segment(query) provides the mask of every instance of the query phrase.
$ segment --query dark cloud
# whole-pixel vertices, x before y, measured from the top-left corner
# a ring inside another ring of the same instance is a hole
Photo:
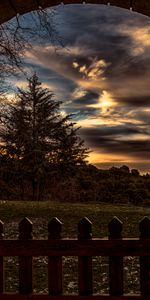
[[[83,96],[75,98],[72,102],[73,106],[73,107],[80,106],[80,107],[83,106],[81,107],[91,104],[96,104],[99,97],[99,93],[93,91],[87,90]]]
[[[58,85],[64,85],[64,89],[72,91],[72,81],[87,80],[79,70],[80,66],[85,65],[88,69],[93,59],[99,60],[102,59],[109,63],[104,71],[104,75],[107,87],[116,99],[117,101],[131,106],[148,105],[150,92],[146,91],[149,87],[150,81],[150,45],[145,47],[136,44],[132,30],[139,28],[147,29],[150,24],[149,18],[117,8],[98,5],[72,5],[68,6],[59,6],[56,10],[56,14],[53,21],[60,36],[67,48],[59,55],[59,51],[54,52],[44,51],[40,47],[38,59],[41,64],[41,60],[50,73],[55,70],[57,76],[51,80],[58,82]],[[133,55],[133,50],[139,47],[143,47],[143,55]],[[74,60],[79,64],[78,68],[73,68]],[[76,53],[72,54],[72,48],[76,48],[79,50]],[[128,87],[130,82],[130,86],[128,91],[124,89],[123,85]],[[143,90],[143,101],[140,94]],[[135,76],[139,82],[134,80]],[[100,83],[101,85],[101,78],[99,78]],[[130,92],[132,88],[132,95]],[[118,89],[120,92],[118,96]],[[147,82],[147,88],[145,86]],[[47,47],[47,39],[46,44]]]
[[[143,85],[143,79],[145,76],[148,87],[150,83],[150,46],[143,49],[143,55],[133,55],[133,50],[138,47],[135,42],[132,35],[129,34],[128,30],[136,29],[141,27],[145,29],[149,27],[150,23],[149,18],[117,8],[112,7],[110,8],[103,6],[86,5],[86,6],[78,8],[74,6],[69,7],[64,11],[60,7],[60,14],[63,13],[64,27],[65,29],[62,35],[65,31],[64,39],[68,45],[83,46],[89,50],[89,55],[85,57],[78,55],[77,60],[78,64],[85,64],[89,66],[91,56],[97,57],[97,60],[104,59],[111,64],[106,68],[105,75],[107,79],[108,86],[115,97],[116,93],[116,90],[121,88],[122,84],[128,85],[128,81],[132,82],[135,77],[139,79],[141,87],[137,86],[137,82],[133,83],[133,87],[132,96],[123,95],[116,99],[128,105],[129,104],[136,106],[149,105],[149,96],[150,94],[145,96],[145,80]],[[143,90],[143,98],[138,96],[139,90]],[[75,69],[77,77],[81,76]],[[70,25],[66,31],[66,25]],[[76,10],[79,13],[75,14]],[[126,30],[123,30],[125,26]]]
[[[130,156],[135,158],[142,159],[144,158],[149,160],[150,158],[150,142],[149,135],[147,131],[140,128],[135,127],[117,126],[111,126],[113,127],[106,126],[102,126],[99,128],[90,128],[82,129],[80,130],[81,134],[87,141],[87,143],[90,148],[94,148],[101,153],[117,154],[122,154]],[[143,134],[144,136],[146,138],[143,138]],[[136,135],[137,133],[137,137],[136,139]],[[132,138],[133,135],[133,140]]]
[[[71,45],[74,41],[74,38],[79,41],[84,41],[91,46],[90,41],[94,41],[96,45],[104,41],[109,42],[109,37],[113,36],[117,38],[117,33],[122,25],[127,24],[131,28],[136,26],[134,25],[143,26],[143,20],[145,25],[149,25],[150,23],[149,18],[144,17],[144,16],[129,12],[128,10],[123,10],[119,8],[111,7],[100,5],[92,5],[75,5],[65,6],[65,10],[63,6],[58,7],[58,13],[56,19],[58,26],[59,31],[67,45],[70,43]],[[97,41],[97,35],[100,38]],[[92,31],[93,35],[90,34]],[[88,38],[90,35],[90,40]]]
[[[97,109],[91,108],[87,107],[83,105],[81,107],[81,104],[76,106],[75,107],[74,103],[71,105],[72,104],[68,105],[64,105],[65,112],[68,114],[73,114],[74,116],[75,121],[79,121],[86,118],[90,118],[92,116],[94,117],[96,115],[97,111]]]
[[[150,125],[150,111],[135,111],[137,112],[133,115],[136,116],[138,120],[143,122],[143,126],[147,126],[147,130],[148,128],[150,133],[150,127],[149,129]]]
[[[83,95],[79,97],[78,96],[78,91],[80,94],[80,88],[79,91],[75,89],[73,92],[72,97],[71,97],[69,102],[64,105],[64,108],[67,113],[73,113],[76,120],[78,119],[80,120],[86,117],[88,117],[95,116],[97,112],[97,109],[92,107],[89,107],[89,105],[97,104],[99,96],[99,93],[89,90],[82,90],[81,88],[81,93],[83,92]],[[73,100],[71,99],[74,98]]]
[[[117,154],[121,155],[121,154],[138,159],[145,159],[150,160],[150,141],[146,140],[126,140],[116,140],[113,136],[112,138],[108,137],[97,137],[95,138],[91,136],[92,137],[88,137],[87,142],[88,140],[87,144],[90,148],[94,149],[94,148],[100,153],[110,154],[110,158],[112,154]]]
[[[122,103],[128,106],[133,107],[150,107],[150,95],[146,96],[142,96],[141,94],[141,96],[137,96],[133,97],[135,96],[121,97],[115,97],[115,99],[118,103]]]
[[[110,126],[106,126],[102,125],[94,128],[85,128],[87,129],[82,128],[81,130],[82,134],[86,136],[87,135],[95,136],[100,137],[110,136],[123,135],[129,135],[141,133],[144,134],[144,133],[147,134],[147,132],[143,132],[145,131],[141,129],[135,126],[136,127],[127,127],[126,125]]]

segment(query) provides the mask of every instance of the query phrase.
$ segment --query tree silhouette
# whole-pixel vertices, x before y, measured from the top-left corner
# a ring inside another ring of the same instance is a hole
[[[69,166],[74,167],[75,165],[84,163],[89,151],[84,145],[84,143],[77,134],[79,128],[75,127],[75,123],[71,121],[71,115],[62,116],[60,112],[60,102],[53,99],[53,94],[49,90],[42,87],[36,74],[28,79],[28,88],[24,90],[22,89],[18,89],[17,97],[2,114],[3,125],[0,133],[1,143],[1,152],[16,161],[17,168],[18,172],[25,176],[31,177],[33,192],[32,200],[38,200],[40,191],[40,182],[46,175],[46,170],[52,165],[69,168]]]

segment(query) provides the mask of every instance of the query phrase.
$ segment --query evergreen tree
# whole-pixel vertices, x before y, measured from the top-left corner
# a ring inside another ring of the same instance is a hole
[[[46,171],[50,165],[65,167],[78,165],[83,163],[88,155],[88,151],[83,142],[77,134],[79,128],[75,128],[75,124],[71,120],[71,115],[64,116],[63,118],[60,112],[60,102],[53,99],[53,94],[49,90],[42,87],[36,74],[34,74],[28,81],[28,87],[26,90],[18,89],[17,97],[13,104],[9,105],[7,110],[2,114],[3,125],[0,132],[1,146],[1,153],[3,153],[15,161],[19,172],[25,177],[31,178],[33,191],[33,200],[38,200],[40,191],[40,182],[46,175]]]

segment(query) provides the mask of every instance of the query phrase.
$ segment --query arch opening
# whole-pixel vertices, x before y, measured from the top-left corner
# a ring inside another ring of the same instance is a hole
[[[4,0],[0,2],[0,24],[1,24],[11,19],[17,15],[17,14],[22,15],[27,13],[33,11],[37,10],[41,8],[45,9],[46,8],[56,6],[62,4],[83,4],[81,3],[90,4],[100,4],[116,6],[122,8],[135,11],[144,15],[150,16],[150,2],[146,0],[93,0],[85,0],[87,1],[79,0],[62,0],[64,1],[58,0],[28,0],[24,1],[20,0]]]
[[[135,18],[141,18],[140,24],[143,24],[144,17],[137,14],[132,14],[128,11],[110,7],[93,5],[68,5],[56,7],[61,11],[68,10],[62,16],[66,25],[61,26],[63,35],[63,28],[65,33],[73,24],[78,24],[78,30],[74,31],[80,38],[73,36],[71,39],[77,42],[70,45],[70,54],[72,50],[72,55],[69,59],[63,48],[60,57],[56,57],[51,48],[43,45],[30,52],[28,58],[36,65],[40,62],[43,66],[44,80],[40,76],[41,81],[50,86],[59,99],[64,102],[68,99],[73,99],[71,108],[69,105],[64,106],[64,112],[70,113],[73,109],[73,113],[77,113],[79,109],[84,110],[79,124],[83,129],[83,136],[87,136],[91,137],[89,146],[92,150],[95,141],[96,143],[95,148],[98,148],[97,141],[97,131],[104,141],[105,146],[104,153],[101,157],[106,163],[103,167],[107,167],[107,162],[110,152],[106,155],[107,149],[114,153],[117,149],[117,154],[112,157],[112,164],[116,163],[120,158],[121,163],[130,164],[131,160],[126,163],[128,156],[119,156],[120,147],[129,148],[130,144],[130,152],[136,136],[142,139],[147,138],[146,135],[142,135],[141,129],[137,130],[136,125],[131,124],[134,119],[133,113],[136,109],[135,102],[138,104],[137,109],[141,119],[141,111],[146,119],[150,111],[145,109],[149,104],[149,85],[144,78],[144,84],[145,94],[143,95],[141,86],[138,93],[137,86],[140,87],[140,81],[143,76],[149,78],[146,74],[149,62],[145,62],[143,68],[143,72],[139,72],[140,64],[138,62],[138,70],[133,72],[136,66],[135,61],[144,51],[150,44],[147,39],[149,32],[149,19],[145,18],[147,25],[144,32],[136,31],[135,33],[136,25]],[[124,20],[127,20],[127,15],[129,15],[130,21],[128,27],[123,26],[121,31],[118,23],[119,17],[118,10],[124,14]],[[97,14],[91,14],[100,31],[96,38],[96,27],[92,25],[92,19],[88,15],[88,9],[91,13],[92,6],[95,9]],[[106,43],[99,48],[96,44],[94,49],[94,36],[96,41],[106,41],[108,34],[110,35],[110,43]],[[107,26],[107,21],[110,22],[110,10],[113,10],[113,26]],[[86,21],[79,25],[79,20],[83,20],[83,16],[78,8],[82,8],[86,17]],[[89,34],[89,26],[92,26],[91,38],[87,38],[87,31]],[[51,74],[52,81],[48,83],[47,74]],[[99,160],[99,154],[93,158],[94,162]],[[76,23],[73,17],[74,13],[78,18]],[[72,34],[67,36],[66,40],[70,41]],[[88,113],[91,113],[91,119],[89,123]],[[127,142],[123,139],[124,135],[128,138]],[[121,115],[119,120],[116,111]],[[130,105],[135,108],[131,112]],[[98,20],[104,24],[98,25]],[[101,8],[103,14],[98,13]],[[132,51],[132,44],[136,45]],[[132,60],[128,65],[128,58]],[[113,55],[112,61],[108,58]],[[64,89],[66,98],[63,98]],[[96,129],[101,125],[101,130]],[[141,33],[144,39],[140,39]],[[142,105],[144,105],[144,111],[142,111]],[[88,131],[86,127],[92,127]],[[70,91],[66,92],[68,86]],[[98,112],[101,116],[100,121],[99,118]],[[55,84],[55,77],[58,84]],[[145,147],[142,141],[139,142]],[[85,29],[85,39],[83,39]],[[125,114],[130,117],[125,118]],[[57,90],[61,91],[61,95]],[[101,18],[104,14],[104,19]],[[139,145],[136,146],[139,150]],[[129,105],[129,112],[127,107]],[[111,115],[114,117],[113,121]],[[121,131],[121,138],[119,135]]]
[[[82,86],[82,83],[80,78],[79,87],[77,83],[77,85],[74,89],[72,95],[74,96],[78,109],[79,107],[79,97],[82,97],[83,100],[86,96],[87,98],[92,96],[94,98],[95,96],[94,103],[94,104],[90,103],[90,102],[85,106],[92,110],[95,110],[102,106],[102,112],[104,115],[103,121],[106,120],[106,114],[110,113],[114,113],[111,111],[115,109],[115,105],[113,97],[114,95],[105,89],[102,89],[102,91],[95,91],[96,87],[98,89],[97,85],[95,87],[92,95],[91,96],[89,92],[90,86]],[[96,75],[103,75],[108,70],[110,76],[110,68],[112,66],[106,58],[102,55],[96,62],[95,58],[91,61],[83,61],[83,63],[80,59],[79,61],[74,59],[72,60],[72,64],[70,67],[74,73],[74,74],[79,73],[78,75],[82,75],[83,79],[85,78],[85,75],[89,75],[88,76],[89,81],[92,81],[92,77],[95,82]],[[65,70],[53,70],[54,76],[57,71],[60,71],[60,75],[62,75],[62,77],[66,77],[66,74],[71,74],[67,71],[66,73],[66,64],[64,59],[64,62],[60,63],[59,65],[65,66]],[[111,148],[114,143],[113,144],[113,140],[109,140],[108,142],[107,136],[110,135],[110,125],[112,128],[112,124],[109,124],[105,139],[106,140],[106,144],[111,144]],[[45,57],[44,48],[43,46],[41,50],[41,48],[39,48],[39,52],[38,61],[40,61]],[[95,124],[94,123],[89,124],[89,120],[82,120],[81,125],[81,127],[84,127],[91,125],[91,128],[93,128]],[[129,136],[131,132],[131,135],[137,134],[136,130],[134,131],[132,127],[130,132],[128,126],[125,126],[125,134],[129,134]],[[73,11],[75,6],[71,5],[73,6],[66,5],[65,7],[59,6],[57,7],[60,9],[64,9],[71,8]],[[58,67],[59,59],[52,56],[52,53],[51,56],[51,63],[54,63],[54,61],[57,61],[57,65]],[[108,15],[108,19],[110,20],[110,16],[109,11],[106,6],[101,6],[102,10],[106,9]],[[135,56],[141,53],[142,49],[139,47],[136,52],[133,53]],[[117,135],[118,133],[118,127],[116,124],[116,128],[114,125],[114,134]],[[83,6],[81,5],[82,8],[87,8],[83,10],[89,9],[92,5]],[[133,104],[135,100],[138,103],[140,99],[138,98],[132,97],[133,99]],[[133,15],[131,16],[130,12],[123,10],[125,14],[129,14],[131,19]],[[144,115],[148,116],[149,112],[149,109],[148,111],[144,111]],[[117,59],[122,58],[120,57],[121,52],[118,52]],[[91,136],[95,137],[94,136],[95,132],[91,130]],[[138,37],[138,32],[134,33],[134,37]],[[144,46],[150,46],[148,45],[147,44],[146,39],[142,42],[146,43]],[[122,124],[120,128],[124,131],[124,124]],[[124,28],[124,34],[126,35],[127,33],[126,28]],[[34,53],[32,58],[30,55],[30,57],[33,61],[35,58]],[[122,105],[124,104],[124,100],[122,97],[121,101]],[[117,154],[113,161],[118,159],[118,154]],[[131,84],[131,80],[129,80],[127,86],[128,89],[130,82]],[[47,60],[45,63],[46,69],[48,65],[48,64]],[[145,100],[148,104],[149,99],[145,98]],[[102,82],[106,82],[106,79],[101,76],[104,81]],[[86,84],[89,83],[88,80],[84,80]],[[137,87],[137,84],[135,81],[135,91]],[[81,34],[81,28],[84,26],[80,26],[80,36]],[[129,43],[126,43],[128,48],[129,50]],[[107,157],[103,157],[103,159],[107,160]],[[67,81],[67,78],[65,83],[64,81],[64,87]],[[86,135],[86,128],[84,133],[83,131],[83,135],[85,133]],[[147,32],[143,33],[147,36]],[[94,35],[96,34],[95,30],[94,32],[93,31]],[[131,139],[130,141],[129,140],[130,144],[132,143]],[[140,44],[141,40],[137,42]],[[117,139],[116,144],[118,144],[118,140]],[[112,28],[111,27],[111,32],[113,32]],[[141,15],[140,18],[144,18]],[[87,26],[85,26],[85,27],[87,31]],[[115,52],[115,58],[116,56],[116,50]],[[120,94],[116,96],[120,97]],[[104,130],[107,128],[101,128]],[[136,73],[136,79],[137,77],[138,73],[137,75]],[[122,81],[124,83],[125,83],[123,79]],[[93,122],[96,121],[92,119]],[[90,22],[88,21],[87,25]],[[113,90],[113,87],[110,89]],[[100,133],[103,135],[103,132]],[[124,142],[125,141],[121,142],[123,144]],[[148,19],[147,17],[147,21],[148,23]],[[70,79],[72,78],[68,78],[68,80]],[[96,122],[96,126],[98,126],[97,124]],[[99,124],[100,126],[103,124]],[[137,14],[134,15],[138,16]],[[49,57],[48,60],[50,61]],[[99,158],[98,156],[97,161]],[[117,41],[116,38],[115,41]],[[120,76],[119,79],[120,81]],[[81,89],[80,87],[81,84]],[[82,104],[83,106],[83,101]]]

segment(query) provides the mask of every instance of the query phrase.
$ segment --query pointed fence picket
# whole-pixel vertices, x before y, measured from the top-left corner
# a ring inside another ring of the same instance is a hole
[[[32,293],[32,256],[19,256],[19,293],[22,294],[28,294]],[[28,239],[32,239],[32,222],[27,218],[25,218],[20,222],[19,227],[19,240],[23,240],[27,241]]]
[[[140,222],[139,227],[140,234],[139,239],[122,239],[122,222],[115,216],[108,225],[109,233],[108,239],[92,239],[92,224],[89,219],[85,217],[78,223],[78,239],[61,239],[62,224],[59,219],[53,218],[48,225],[48,240],[36,240],[32,239],[32,223],[28,218],[24,218],[19,224],[19,240],[5,240],[3,232],[4,223],[0,220],[0,300],[54,300],[93,300],[91,299],[100,300],[146,300],[150,295],[150,219],[146,217]],[[124,295],[123,290],[123,256],[140,256],[140,295]],[[92,256],[109,256],[109,295],[93,295],[93,279]],[[48,294],[34,294],[32,291],[32,256],[48,256]],[[78,285],[79,295],[63,295],[63,271],[62,256],[78,256]],[[3,263],[3,256],[19,256],[19,293],[6,293],[3,288],[5,284],[4,276],[5,270]]]
[[[49,295],[59,295],[61,294],[63,289],[62,284],[62,256],[58,257],[60,256],[54,257],[56,256],[49,256],[48,261],[48,283]],[[54,218],[49,222],[48,227],[48,233],[49,233],[48,237],[49,241],[52,240],[61,240],[61,233],[62,223],[56,218]]]
[[[149,256],[141,256],[140,259],[140,282],[141,294],[144,296],[150,296],[150,253]],[[146,239],[150,239],[150,219],[146,217],[140,222],[139,226],[140,234],[140,240]]]
[[[110,256],[109,259],[109,291],[110,295],[116,296],[123,295],[123,257],[121,256],[116,257],[112,256]],[[112,240],[116,239],[121,240],[122,238],[121,231],[122,233],[122,223],[118,218],[114,217],[108,226],[109,230],[109,239]]]
[[[92,270],[92,257],[90,256],[79,256],[78,261],[78,280],[79,294],[82,295],[88,295],[92,294],[93,290]],[[89,220],[89,219],[85,217],[79,222],[78,227],[78,238],[80,241],[91,240],[92,238],[92,224]]]

